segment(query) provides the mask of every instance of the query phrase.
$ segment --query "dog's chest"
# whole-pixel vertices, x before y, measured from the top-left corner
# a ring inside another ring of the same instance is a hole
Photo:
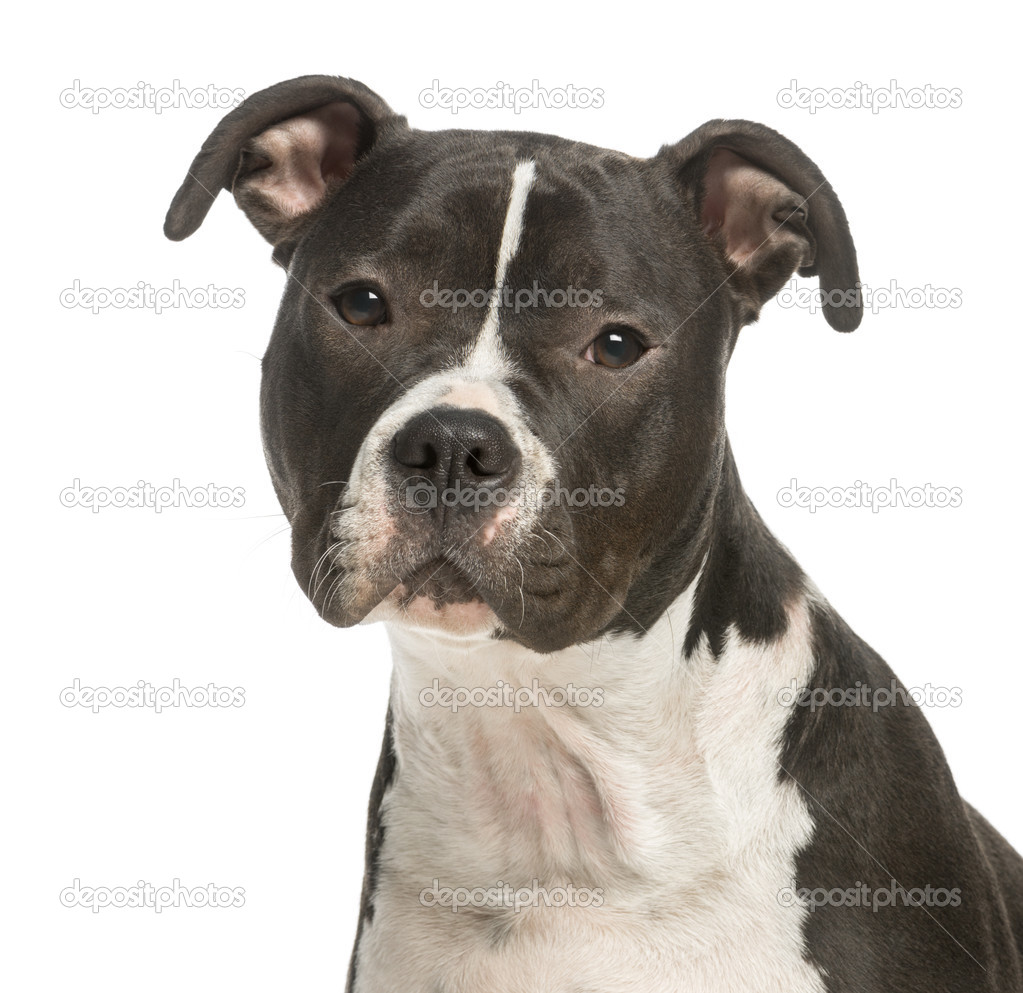
[[[768,649],[748,647],[733,638],[718,661],[701,653],[680,665],[668,625],[660,625],[644,638],[604,644],[591,655],[566,653],[544,660],[543,687],[577,690],[575,706],[453,706],[423,706],[421,688],[436,686],[437,667],[396,646],[395,729],[397,772],[383,806],[384,831],[371,918],[365,923],[356,958],[356,993],[472,993],[499,989],[519,993],[645,993],[824,990],[818,973],[804,961],[802,931],[805,910],[783,899],[794,883],[794,856],[812,835],[812,823],[796,786],[778,780],[778,749],[787,711],[778,701],[778,689],[809,672],[804,616],[796,610],[790,634]],[[492,687],[501,679],[528,685],[516,658],[477,663],[471,682],[461,667],[441,666],[440,685],[468,690]]]

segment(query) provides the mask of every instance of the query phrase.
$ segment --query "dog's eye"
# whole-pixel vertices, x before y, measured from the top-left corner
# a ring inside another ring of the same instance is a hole
[[[366,288],[353,288],[339,293],[333,300],[339,314],[347,323],[357,326],[371,326],[384,323],[387,319],[387,309],[383,298],[373,290]]]
[[[618,327],[605,330],[590,345],[584,355],[586,360],[611,368],[623,368],[636,362],[646,350],[638,335],[629,328]]]

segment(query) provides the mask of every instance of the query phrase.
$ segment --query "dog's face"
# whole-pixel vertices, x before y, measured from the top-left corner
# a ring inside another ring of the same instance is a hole
[[[168,236],[183,238],[199,227],[214,193],[227,186],[289,270],[285,293],[263,367],[262,422],[267,463],[293,532],[293,571],[322,616],[337,625],[379,618],[468,634],[495,633],[545,652],[583,641],[611,627],[647,624],[699,569],[724,444],[724,372],[739,330],[794,272],[820,272],[823,289],[852,289],[856,282],[855,256],[841,207],[813,163],[774,131],[744,122],[713,122],[647,160],[547,136],[513,132],[415,132],[360,83],[306,76],[255,95],[229,115],[206,144],[168,214]],[[830,324],[845,331],[856,327],[859,309],[824,307]]]

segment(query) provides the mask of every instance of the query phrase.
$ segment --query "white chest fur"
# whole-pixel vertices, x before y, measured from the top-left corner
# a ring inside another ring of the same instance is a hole
[[[794,884],[794,857],[812,835],[812,820],[796,785],[778,779],[781,737],[788,710],[779,701],[779,689],[807,682],[812,666],[805,602],[792,607],[787,635],[765,648],[745,644],[732,633],[718,661],[702,649],[683,662],[680,642],[691,608],[684,594],[646,636],[621,635],[544,657],[504,642],[468,642],[400,629],[391,632],[395,655],[392,701],[398,772],[383,805],[385,836],[371,922],[366,923],[358,949],[356,993],[649,993],[765,991],[820,993],[823,981],[803,957],[803,906],[789,906],[779,895]],[[575,705],[462,706],[455,712],[432,699],[433,686],[499,691],[500,683],[532,688],[534,678],[547,690],[575,688]]]

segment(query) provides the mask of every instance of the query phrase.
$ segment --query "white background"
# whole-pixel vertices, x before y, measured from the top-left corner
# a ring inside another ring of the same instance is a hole
[[[886,308],[846,337],[830,330],[820,315],[771,305],[740,340],[729,377],[729,427],[744,483],[763,515],[835,606],[909,685],[960,688],[962,706],[928,711],[962,791],[1018,847],[1023,847],[1020,777],[1019,501],[1018,110],[1016,31],[980,3],[949,21],[937,10],[904,16],[891,4],[804,8],[733,4],[674,9],[633,2],[623,7],[421,4],[220,6],[179,3],[156,12],[128,3],[37,9],[9,39],[4,197],[7,269],[4,402],[9,608],[3,735],[5,972],[12,990],[340,990],[357,919],[365,812],[386,706],[389,658],[382,629],[335,630],[319,620],[290,575],[288,536],[265,470],[256,422],[259,365],[285,276],[225,193],[196,237],[174,245],[160,234],[164,213],[196,150],[223,114],[215,109],[65,110],[58,96],[77,79],[83,87],[259,88],[308,72],[362,79],[416,126],[543,130],[645,156],[716,116],[761,120],[798,142],[835,185],[849,216],[867,285],[960,289],[959,309]],[[57,695],[76,678],[95,686],[171,683],[245,687],[244,708],[90,712],[61,706]],[[184,883],[245,887],[243,910],[65,910],[57,895],[76,878],[91,886]],[[961,487],[959,509],[805,510],[780,508],[774,495],[794,477],[803,485],[885,484],[894,477],[901,485]],[[450,87],[565,85],[603,89],[603,109],[447,112],[420,107],[418,94],[435,79]],[[104,510],[64,509],[57,495],[77,477],[86,486],[167,485],[244,487],[243,509]],[[76,280],[89,287],[171,286],[244,288],[244,308],[164,311],[65,309],[59,295]],[[956,110],[782,109],[776,95],[794,80],[805,87],[889,86],[960,88],[963,106]]]

